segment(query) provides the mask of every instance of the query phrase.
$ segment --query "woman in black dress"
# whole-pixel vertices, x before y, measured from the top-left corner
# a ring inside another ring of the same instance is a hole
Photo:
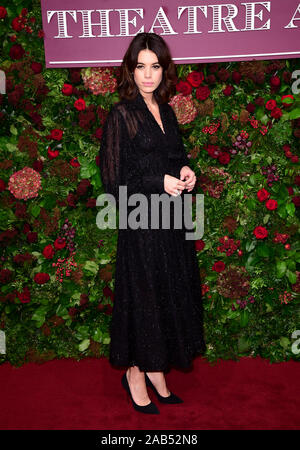
[[[148,203],[145,209],[148,213],[147,226],[121,228],[119,223],[116,263],[114,301],[110,332],[110,363],[115,366],[128,368],[122,377],[122,385],[127,391],[136,410],[145,413],[159,413],[158,409],[148,396],[147,386],[151,387],[161,403],[182,403],[181,399],[168,390],[164,374],[172,365],[181,368],[188,368],[195,356],[205,352],[206,348],[203,330],[203,312],[200,277],[194,241],[186,239],[184,223],[180,229],[174,226],[174,198],[179,202],[194,189],[196,178],[191,168],[182,141],[176,116],[168,102],[175,90],[176,80],[176,69],[165,41],[156,33],[139,33],[133,38],[123,58],[118,85],[120,101],[114,104],[105,121],[99,154],[101,178],[105,192],[114,195],[120,218],[122,213],[128,218],[140,203],[129,203],[131,194],[143,194]],[[151,227],[151,198],[154,194],[160,198],[167,197],[170,205],[170,227],[162,226],[162,216],[167,210],[162,201],[158,214],[152,211],[160,226]],[[119,187],[127,188],[128,207],[124,212]]]

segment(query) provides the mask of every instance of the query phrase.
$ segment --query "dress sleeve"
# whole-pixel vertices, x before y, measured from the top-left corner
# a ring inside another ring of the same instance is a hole
[[[175,113],[172,107],[169,104],[171,112],[171,113],[177,133],[179,144],[179,149],[181,154],[181,158],[178,161],[178,166],[179,172],[183,166],[189,166],[189,159],[187,156],[180,130],[177,118]]]
[[[128,147],[130,140],[126,124],[121,112],[115,107],[113,107],[107,117],[103,127],[103,131],[100,143],[99,159],[100,173],[103,186],[105,192],[111,194],[115,197],[117,206],[119,206],[119,186],[127,186],[127,193],[128,197],[132,193],[164,193],[164,174],[154,175],[142,175],[136,166],[133,170],[129,167],[128,160]]]

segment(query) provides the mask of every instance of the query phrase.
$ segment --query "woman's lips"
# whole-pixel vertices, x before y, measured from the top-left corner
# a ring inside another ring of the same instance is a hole
[[[143,83],[143,85],[150,86],[154,85],[152,84],[154,83]]]

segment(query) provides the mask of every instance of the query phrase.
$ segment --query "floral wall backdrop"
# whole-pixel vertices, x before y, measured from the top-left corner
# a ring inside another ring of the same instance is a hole
[[[100,144],[103,123],[111,106],[118,100],[117,81],[118,67],[54,69],[45,69],[40,1],[34,0],[14,0],[0,4],[1,76],[6,89],[0,95],[0,244],[0,330],[5,337],[6,351],[0,354],[0,362],[8,361],[17,367],[28,361],[42,362],[54,358],[107,357],[110,343],[109,328],[114,298],[114,276],[117,236],[117,230],[100,230],[96,224],[96,197],[103,192],[99,170]],[[197,176],[196,192],[204,195],[204,236],[195,242],[201,278],[205,317],[205,331],[208,348],[206,355],[209,361],[258,355],[273,362],[299,358],[297,332],[300,328],[300,255],[299,232],[300,182],[299,162],[300,134],[300,98],[294,71],[300,70],[300,60],[295,58],[263,61],[226,62],[177,66],[177,90],[170,103],[176,113],[191,166]]]

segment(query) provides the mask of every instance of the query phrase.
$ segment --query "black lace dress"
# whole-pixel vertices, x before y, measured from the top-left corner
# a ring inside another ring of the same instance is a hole
[[[185,226],[178,230],[172,224],[173,212],[172,201],[170,209],[170,229],[160,226],[151,230],[151,194],[164,194],[173,199],[180,198],[169,195],[164,189],[164,175],[168,174],[180,178],[180,169],[189,163],[183,144],[176,116],[171,106],[167,103],[160,104],[159,108],[164,132],[148,108],[140,92],[134,100],[123,100],[113,105],[105,121],[99,154],[101,178],[105,192],[115,196],[117,208],[120,208],[119,186],[127,186],[127,199],[133,193],[143,193],[149,201],[147,206],[149,213],[148,228],[122,229],[119,224],[115,273],[115,289],[110,331],[111,340],[109,361],[112,365],[123,367],[137,365],[141,371],[166,371],[172,366],[180,368],[189,368],[194,357],[206,351],[203,328],[203,310],[199,269],[197,260],[194,240],[185,240]],[[140,204],[128,206],[127,215]],[[191,195],[186,189],[181,195]]]

